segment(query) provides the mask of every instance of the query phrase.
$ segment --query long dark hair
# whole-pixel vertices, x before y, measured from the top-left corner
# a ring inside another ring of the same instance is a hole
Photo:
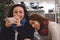
[[[12,6],[8,14],[7,13],[7,17],[13,17],[13,9],[18,6],[22,7],[24,10],[24,18],[28,19],[29,16],[28,11],[27,11],[25,6],[21,4],[16,4]]]

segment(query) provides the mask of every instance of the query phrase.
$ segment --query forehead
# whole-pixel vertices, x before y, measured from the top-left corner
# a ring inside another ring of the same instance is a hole
[[[17,6],[12,10],[17,10],[20,9],[18,10],[23,10],[23,7]]]
[[[29,20],[29,22],[39,22],[34,20],[33,20]]]

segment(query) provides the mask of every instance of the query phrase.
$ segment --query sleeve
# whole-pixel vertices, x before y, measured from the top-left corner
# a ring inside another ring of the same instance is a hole
[[[0,34],[0,40],[7,40],[7,28],[3,27],[2,28]]]
[[[14,40],[14,35],[15,35],[13,30],[10,28],[6,28],[8,27],[3,26],[0,33],[0,37],[1,39],[0,40]]]
[[[8,28],[5,26],[5,22],[4,22],[1,29],[0,34],[0,40],[8,40],[9,39],[8,36],[10,28]]]
[[[0,40],[6,40],[7,39],[7,35],[6,32],[7,28],[5,26],[5,20],[0,31]]]
[[[54,22],[50,22],[48,27],[50,34],[51,32],[52,40],[59,40],[59,35],[58,24]]]

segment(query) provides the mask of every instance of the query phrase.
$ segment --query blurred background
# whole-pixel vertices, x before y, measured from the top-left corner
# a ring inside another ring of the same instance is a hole
[[[12,6],[16,4],[21,4],[19,3],[24,2],[25,5],[27,10],[28,11],[30,15],[36,13],[44,17],[48,17],[51,21],[58,22],[56,23],[60,24],[60,0],[0,0],[0,29],[2,27],[4,20],[3,20],[6,16],[8,14],[9,10]]]

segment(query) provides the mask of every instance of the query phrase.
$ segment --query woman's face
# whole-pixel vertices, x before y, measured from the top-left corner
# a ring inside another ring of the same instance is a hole
[[[39,30],[40,28],[40,23],[38,21],[30,20],[29,19],[29,23],[33,26],[32,27]]]
[[[14,8],[13,11],[13,17],[20,19],[23,19],[24,17],[24,9],[22,7],[18,6]]]

